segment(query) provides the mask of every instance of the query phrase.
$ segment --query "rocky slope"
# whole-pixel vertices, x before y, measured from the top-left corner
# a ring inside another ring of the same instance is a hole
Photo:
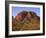
[[[13,31],[17,31],[30,30],[40,30],[40,17],[35,14],[37,13],[30,11],[23,11],[19,13],[18,14],[15,18],[12,16],[12,29]]]

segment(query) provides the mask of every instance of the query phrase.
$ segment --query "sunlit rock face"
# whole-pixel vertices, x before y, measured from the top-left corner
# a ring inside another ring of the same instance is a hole
[[[23,11],[19,13],[15,18],[17,21],[21,21],[25,19],[23,18],[26,18],[28,12],[27,11]]]
[[[22,16],[20,15],[19,15],[15,17],[16,21],[21,21],[22,20]]]
[[[38,16],[33,12],[29,11],[30,12],[26,11],[23,11],[21,12],[15,17],[16,21],[21,21],[25,19],[25,18],[29,20],[32,20],[30,19]]]

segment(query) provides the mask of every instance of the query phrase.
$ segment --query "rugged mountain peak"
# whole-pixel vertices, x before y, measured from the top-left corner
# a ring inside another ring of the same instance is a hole
[[[39,18],[36,14],[35,12],[29,11],[23,11],[19,13],[18,14],[15,18],[16,21],[21,21],[25,19],[23,18],[28,18],[26,19],[31,20],[31,18],[36,18],[34,17]]]
[[[23,11],[19,13],[17,14],[19,15],[15,16],[15,17],[14,19],[12,15],[12,28],[13,26],[12,30],[14,31],[27,30],[39,30],[40,28],[40,17],[35,14],[37,13],[30,11]]]

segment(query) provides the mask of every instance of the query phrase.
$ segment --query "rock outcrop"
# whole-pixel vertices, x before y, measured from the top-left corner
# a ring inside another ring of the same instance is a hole
[[[35,14],[37,13],[30,11],[23,11],[19,13],[18,14],[14,19],[14,22],[12,22],[12,28],[13,26],[12,30],[14,31],[23,30],[39,30],[40,28],[40,17]],[[13,16],[12,15],[12,17],[13,17]],[[12,21],[13,21],[13,20],[12,19]]]

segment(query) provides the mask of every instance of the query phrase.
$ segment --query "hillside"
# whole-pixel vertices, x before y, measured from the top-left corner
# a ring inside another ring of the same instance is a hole
[[[18,14],[14,19],[14,16],[12,16],[12,31],[17,31],[30,30],[40,30],[40,17],[36,15],[36,13],[31,11],[27,12],[29,11],[23,11],[19,13]]]

